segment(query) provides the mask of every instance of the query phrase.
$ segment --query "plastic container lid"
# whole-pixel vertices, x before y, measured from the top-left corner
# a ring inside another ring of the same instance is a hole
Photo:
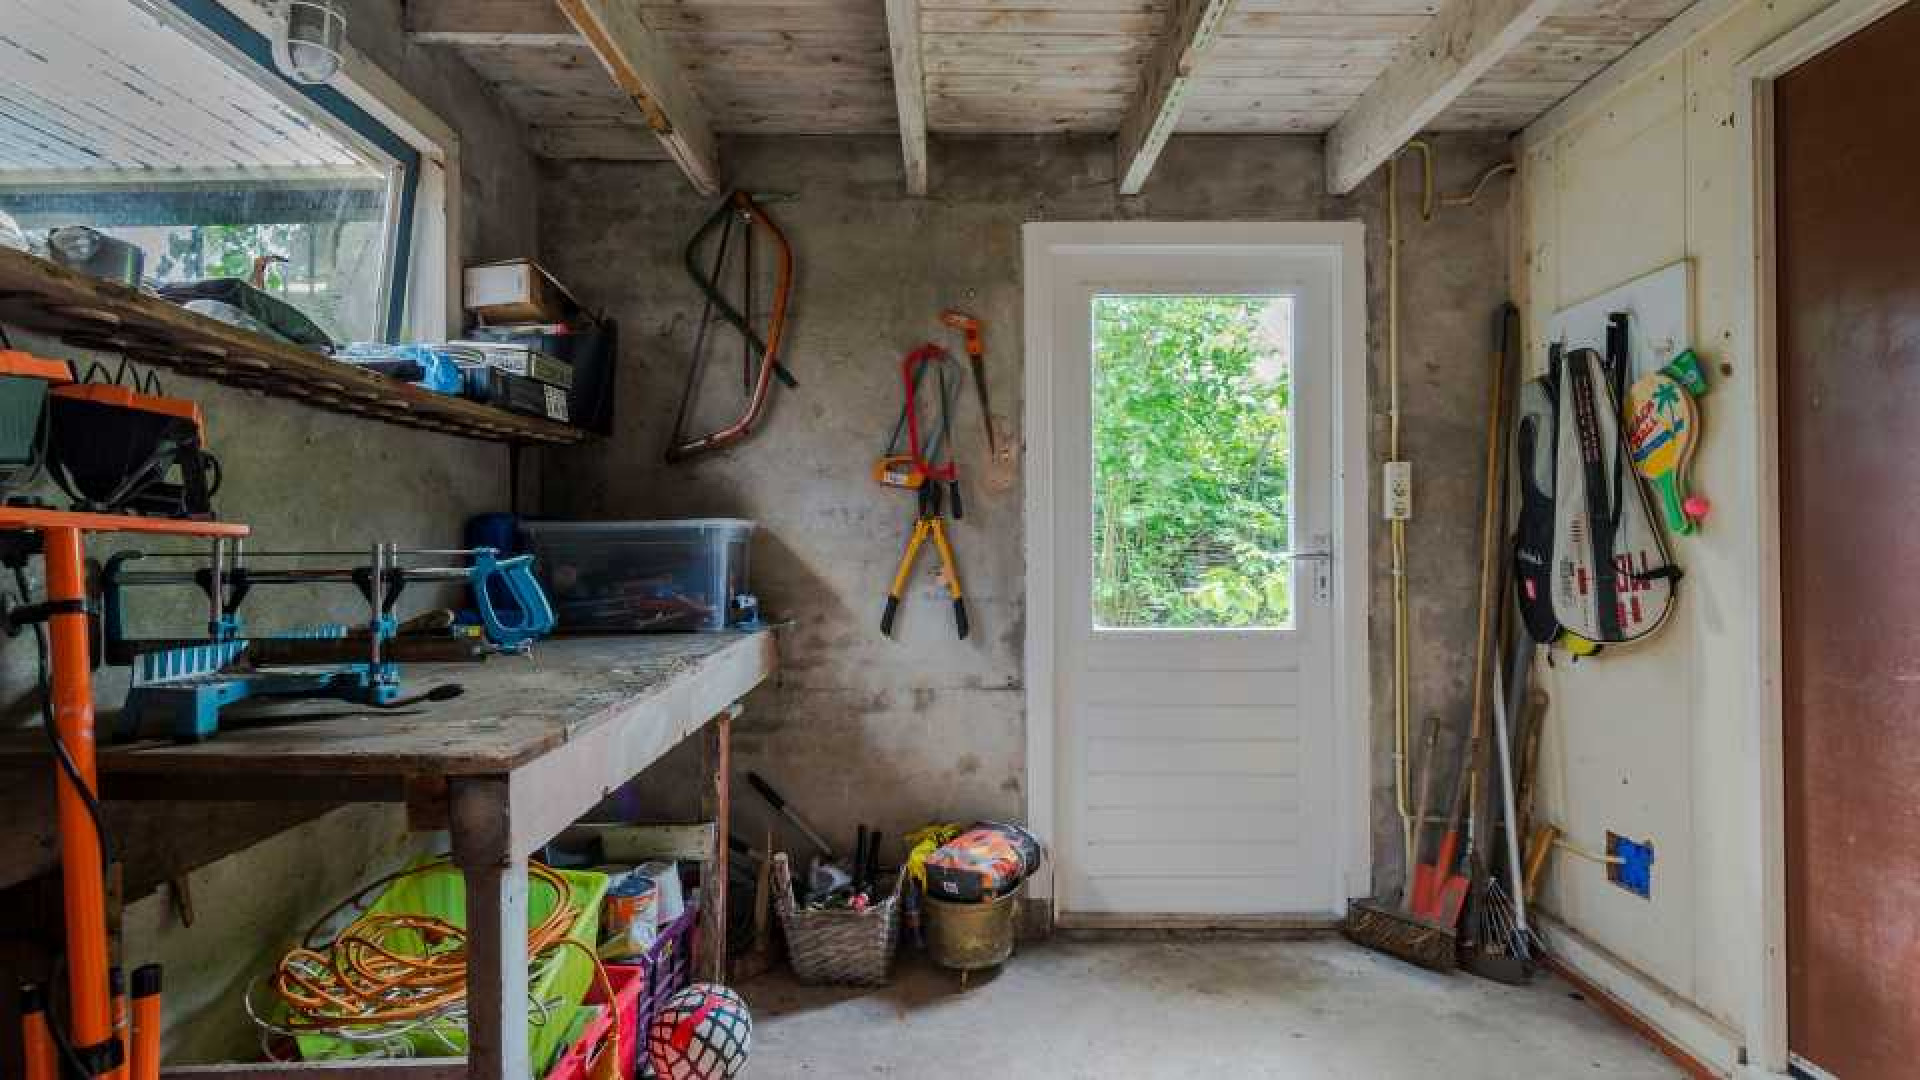
[[[751,531],[756,528],[756,522],[745,518],[710,518],[615,521],[523,521],[520,528],[529,532],[577,533],[616,532],[644,530],[681,529],[719,529]]]

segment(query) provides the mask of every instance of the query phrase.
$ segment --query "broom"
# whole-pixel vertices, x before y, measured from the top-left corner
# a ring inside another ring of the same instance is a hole
[[[1377,900],[1353,901],[1343,925],[1343,934],[1356,943],[1431,970],[1450,973],[1456,965],[1457,943],[1454,928],[1416,913],[1423,899],[1416,887],[1421,867],[1408,867],[1408,886],[1398,908]],[[1431,717],[1418,787],[1414,851],[1418,852],[1431,808],[1432,775],[1439,740],[1439,718]]]

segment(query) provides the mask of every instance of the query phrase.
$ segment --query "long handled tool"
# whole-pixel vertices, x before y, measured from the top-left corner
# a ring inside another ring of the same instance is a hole
[[[1398,909],[1369,899],[1352,903],[1342,930],[1354,942],[1438,972],[1451,972],[1457,968],[1459,905],[1465,901],[1467,879],[1445,871],[1457,861],[1460,820],[1471,761],[1463,754],[1449,818],[1433,863],[1411,867],[1409,886]],[[1421,772],[1414,838],[1417,853],[1428,814],[1439,733],[1437,717],[1429,724],[1426,755]]]
[[[750,771],[747,775],[748,782],[763,799],[813,843],[824,859],[831,860],[835,857],[832,848],[812,826],[758,773]]]
[[[1501,775],[1502,808],[1505,821],[1505,850],[1510,899],[1514,906],[1517,929],[1522,938],[1529,933],[1526,896],[1523,878],[1524,873],[1515,790],[1515,779],[1507,700],[1497,695],[1494,702],[1495,727]],[[1501,680],[1502,664],[1497,656],[1494,662],[1495,679]],[[1522,959],[1527,955],[1523,948]]]
[[[1431,813],[1431,794],[1440,734],[1440,720],[1438,716],[1430,716],[1428,723],[1418,781],[1414,823],[1414,850],[1416,854],[1422,850],[1428,819]],[[1407,868],[1408,884],[1404,892],[1403,903],[1408,912],[1415,910],[1420,874],[1426,868],[1418,864]]]
[[[1469,891],[1469,879],[1459,871],[1463,822],[1474,771],[1476,739],[1470,735],[1460,761],[1446,827],[1438,846],[1433,862],[1416,868],[1413,912],[1440,925],[1457,926]]]

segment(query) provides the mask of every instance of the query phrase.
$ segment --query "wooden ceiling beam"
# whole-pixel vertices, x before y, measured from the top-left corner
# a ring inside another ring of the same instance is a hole
[[[667,43],[643,23],[630,0],[557,0],[558,6],[607,69],[617,85],[635,102],[646,122],[697,191],[705,195],[718,195],[722,189],[717,143],[711,120],[688,84]]]
[[[1201,57],[1217,36],[1234,0],[1175,0],[1167,14],[1162,34],[1143,66],[1139,84],[1117,132],[1116,155],[1120,194],[1139,194],[1173,131]]]
[[[551,0],[411,0],[404,6],[404,25],[410,39],[423,45],[565,47],[581,45],[580,34]]]
[[[1471,88],[1485,74],[1523,42],[1560,6],[1561,0],[1449,0],[1424,31],[1400,53],[1326,136],[1327,187],[1335,195],[1348,194]]]
[[[884,0],[899,131],[902,145],[906,192],[913,196],[925,196],[929,190],[926,80],[922,54],[919,0]]]

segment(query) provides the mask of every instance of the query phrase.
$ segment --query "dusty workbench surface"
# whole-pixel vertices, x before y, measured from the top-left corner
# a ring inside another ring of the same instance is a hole
[[[100,748],[100,769],[110,798],[115,777],[159,774],[385,777],[485,775],[509,772],[612,724],[633,729],[632,739],[665,749],[768,677],[776,663],[772,634],[754,632],[559,638],[538,643],[529,656],[498,656],[477,664],[418,664],[405,667],[406,692],[416,694],[443,683],[461,683],[465,693],[457,699],[388,712],[319,701],[303,707],[320,714],[293,721],[277,717],[254,725],[244,721],[203,743],[183,745],[157,740]],[[0,755],[45,754],[43,744],[9,740]]]

